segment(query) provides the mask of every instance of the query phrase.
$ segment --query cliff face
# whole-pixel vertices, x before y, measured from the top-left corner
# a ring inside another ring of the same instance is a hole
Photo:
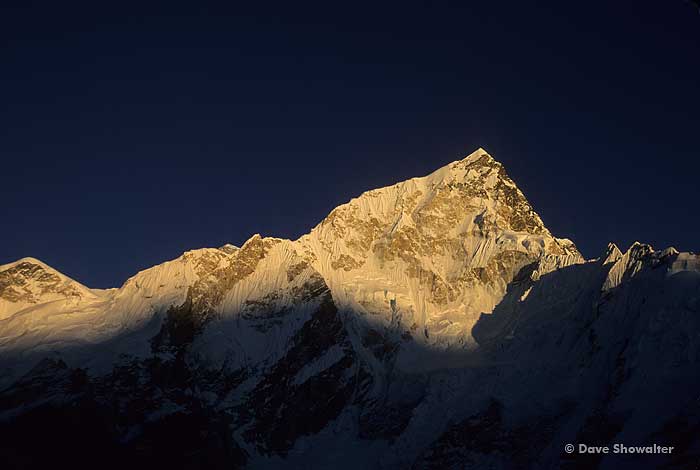
[[[97,296],[100,291],[92,291],[41,262],[33,258],[24,258],[13,263],[0,266],[0,321],[26,308],[56,300],[71,299],[77,302]]]
[[[500,164],[480,148],[464,159],[448,165],[425,177],[412,179],[395,185],[367,192],[336,209],[299,242],[312,264],[327,281],[339,306],[370,317],[385,327],[392,325],[419,342],[432,347],[473,346],[470,330],[481,313],[490,313],[504,295],[508,285],[523,267],[546,257],[559,258],[554,264],[563,265],[584,261],[571,241],[554,237]]]
[[[14,463],[47,463],[26,448],[25,437],[65,426],[57,452],[75,447],[75,435],[94,440],[95,449],[119,456],[114,466],[173,463],[188,466],[324,468],[455,468],[489,466],[501,468],[626,465],[611,457],[594,460],[561,455],[565,442],[675,442],[680,450],[660,463],[674,463],[673,457],[692,459],[700,426],[700,414],[693,392],[700,384],[700,256],[636,243],[624,253],[612,244],[599,259],[584,261],[571,241],[553,236],[499,163],[481,149],[426,176],[370,191],[333,210],[318,226],[296,241],[254,236],[241,246],[194,250],[137,274],[116,290],[90,290],[37,260],[27,258],[0,268],[0,456]],[[69,425],[71,413],[82,413],[89,431]]]

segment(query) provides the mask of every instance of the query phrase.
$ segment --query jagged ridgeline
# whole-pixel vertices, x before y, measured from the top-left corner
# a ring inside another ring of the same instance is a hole
[[[296,241],[254,236],[241,246],[200,249],[138,273],[118,289],[89,289],[34,258],[26,258],[0,267],[0,459],[12,468],[65,464],[74,467],[107,467],[172,465],[181,468],[542,468],[616,468],[697,463],[700,431],[700,256],[669,249],[658,251],[637,242],[625,254],[612,244],[600,258],[585,261],[571,241],[553,236],[501,165],[481,148],[427,176],[367,192],[332,211],[320,224]],[[675,445],[673,454],[650,456],[571,456],[562,452],[567,442],[607,445],[614,441],[632,445],[653,443]]]

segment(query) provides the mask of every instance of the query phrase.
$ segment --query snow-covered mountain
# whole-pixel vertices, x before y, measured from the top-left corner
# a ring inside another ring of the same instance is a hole
[[[700,461],[700,256],[636,243],[624,253],[612,244],[598,259],[585,260],[570,240],[553,237],[501,164],[481,149],[426,176],[364,193],[334,210],[308,234],[295,241],[253,235],[243,246],[200,249],[136,274],[118,289],[91,290],[35,259],[27,258],[0,267],[0,454],[13,465],[41,465],[66,458],[75,466],[76,449],[109,455],[106,466],[171,464],[185,467],[300,468],[613,468],[653,465],[683,466]],[[674,453],[654,456],[570,455],[563,451],[567,442],[609,446],[616,441],[627,445],[674,444]],[[56,442],[48,453],[32,452],[36,440]]]

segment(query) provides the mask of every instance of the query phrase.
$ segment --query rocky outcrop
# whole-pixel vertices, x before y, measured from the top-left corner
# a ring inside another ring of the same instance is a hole
[[[412,335],[412,324],[421,332],[414,339],[431,347],[448,347],[474,343],[469,331],[482,313],[490,313],[504,295],[507,286],[522,268],[545,257],[566,259],[567,263],[584,261],[571,241],[554,238],[501,165],[481,148],[464,159],[448,165],[425,177],[412,179],[395,185],[370,191],[337,208],[313,230],[298,241],[310,258],[312,264],[327,281],[339,306],[371,316],[386,326],[399,315],[406,335]],[[387,297],[393,302],[393,314],[385,316]]]
[[[78,302],[83,299],[93,298],[99,293],[89,289],[46,265],[40,261],[33,258],[24,258],[15,262],[0,267],[0,320],[8,317],[21,310],[46,302],[60,300],[71,300]]]

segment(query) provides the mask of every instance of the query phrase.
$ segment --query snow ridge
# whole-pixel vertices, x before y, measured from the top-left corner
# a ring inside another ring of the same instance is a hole
[[[681,416],[687,429],[700,429],[700,414],[692,392],[700,385],[700,256],[669,248],[659,251],[637,241],[624,252],[611,243],[599,259],[585,260],[570,240],[553,236],[503,167],[482,148],[429,174],[365,193],[336,208],[307,234],[294,241],[255,234],[241,245],[199,249],[137,273],[117,289],[91,290],[32,257],[0,266],[0,403],[20,403],[0,409],[0,422],[45,402],[73,406],[85,397],[73,391],[82,375],[107,409],[145,410],[132,422],[119,421],[125,443],[139,435],[145,423],[183,414],[221,417],[241,461],[255,468],[277,467],[287,462],[294,467],[453,468],[468,462],[474,467],[515,468],[520,467],[559,468],[562,443],[616,429],[627,442],[646,442]],[[607,459],[607,468],[622,468]]]

